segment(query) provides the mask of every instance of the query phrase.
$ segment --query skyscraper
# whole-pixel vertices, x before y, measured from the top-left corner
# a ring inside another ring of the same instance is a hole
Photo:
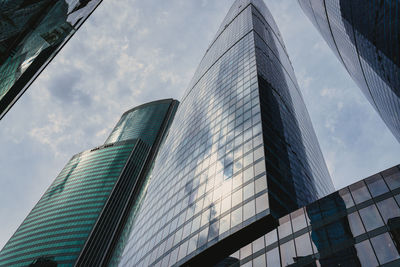
[[[399,20],[400,0],[384,1],[336,0],[327,1],[323,0],[299,0],[302,9],[318,30],[353,79],[357,84],[399,142],[400,142],[400,24]]]
[[[5,0],[0,2],[0,119],[5,115],[12,106],[25,91],[50,61],[72,36],[99,4],[102,0],[39,0],[35,1],[19,0]]]
[[[154,158],[172,120],[178,104],[177,100],[167,99],[144,104],[128,111],[123,115],[104,145],[95,148],[75,155],[71,159],[4,247],[0,254],[0,266],[38,266],[44,262],[66,266],[71,266],[75,264],[81,266],[99,266],[109,261],[131,209],[147,182],[146,178]]]
[[[169,134],[157,157],[145,199],[133,220],[131,234],[122,257],[121,266],[163,266],[187,264],[191,265],[215,263],[244,245],[273,229],[278,223],[278,218],[334,191],[334,189],[280,33],[269,11],[262,0],[236,0],[232,6],[206,52],[182,100]]]

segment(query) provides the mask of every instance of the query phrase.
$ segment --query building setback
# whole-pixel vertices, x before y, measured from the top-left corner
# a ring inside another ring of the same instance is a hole
[[[92,149],[73,156],[21,225],[7,243],[0,253],[0,266],[41,266],[46,263],[50,266],[96,266],[107,265],[112,256],[132,207],[136,205],[142,189],[146,187],[148,172],[160,145],[174,116],[178,104],[177,100],[167,99],[144,104],[128,111],[123,115],[104,145]]]
[[[0,4],[0,115],[0,119],[4,116],[27,89],[33,81],[53,58],[95,9],[100,4],[101,0],[77,0],[73,1],[61,0],[39,0],[35,1],[19,0],[3,0]]]
[[[300,5],[305,13],[320,33],[361,90],[396,138],[400,143],[400,23],[399,19],[400,5],[400,0],[385,1],[345,0],[299,0]]]
[[[182,100],[169,134],[156,159],[146,196],[133,221],[130,235],[119,266],[148,266],[195,265],[209,266],[228,256],[242,246],[272,230],[278,223],[277,219],[334,191],[333,186],[280,33],[269,11],[262,0],[237,0],[230,9],[202,60]]]
[[[400,266],[400,260],[400,169],[398,165],[386,170],[344,188],[281,218],[278,227],[232,254],[229,259],[237,263],[237,266],[271,266],[275,267],[288,266]]]

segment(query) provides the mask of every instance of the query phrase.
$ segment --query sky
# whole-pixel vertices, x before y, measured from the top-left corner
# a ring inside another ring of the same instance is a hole
[[[146,102],[164,98],[180,99],[186,89],[195,70],[219,26],[234,0],[121,0],[115,1],[105,0],[0,122],[0,246],[2,248],[64,166],[73,155],[102,144],[124,111]],[[400,163],[400,145],[394,138],[322,38],[294,0],[264,0],[274,16],[283,37],[335,187],[339,189],[373,174]]]

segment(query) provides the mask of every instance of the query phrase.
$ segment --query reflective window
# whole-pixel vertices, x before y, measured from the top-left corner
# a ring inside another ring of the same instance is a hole
[[[385,223],[387,223],[390,218],[392,218],[400,216],[400,210],[397,204],[393,198],[390,198],[379,202],[377,202],[377,206],[383,218]]]
[[[281,266],[280,261],[279,251],[278,247],[277,247],[272,250],[267,252],[267,266],[277,266],[277,267]]]
[[[240,259],[242,260],[247,257],[251,255],[252,253],[252,244],[249,244],[245,246],[240,249]]]
[[[254,241],[252,243],[254,253],[264,248],[265,247],[264,240],[264,236],[261,237]]]
[[[375,197],[379,195],[383,194],[389,191],[389,190],[386,185],[380,174],[377,174],[365,180],[370,191],[372,196]]]
[[[294,259],[296,256],[293,240],[291,240],[285,243],[280,246],[281,258],[282,265],[285,266],[289,265],[293,263],[294,263]]]
[[[237,210],[232,211],[231,216],[231,226],[232,228],[237,225],[241,223],[242,221],[242,208],[241,206],[236,209]]]
[[[257,214],[263,211],[268,209],[269,205],[268,200],[268,194],[263,194],[263,195],[256,198],[256,212]]]
[[[384,225],[384,224],[378,211],[374,204],[360,210],[359,212],[363,222],[367,231],[370,231]]]
[[[291,223],[289,215],[286,216],[278,220],[280,225],[278,227],[279,238],[281,239],[291,234],[292,232]]]
[[[378,266],[378,263],[373,250],[372,249],[371,245],[369,240],[365,240],[365,241],[355,244],[355,247],[357,251],[357,255],[359,259],[362,266],[365,267],[374,267]]]
[[[388,233],[384,233],[384,234],[371,238],[371,242],[377,256],[380,264],[384,264],[394,260],[399,259],[399,255],[393,242],[389,234]]]
[[[310,239],[308,233],[307,233],[305,234],[304,234],[299,237],[295,238],[295,242],[296,246],[297,256],[305,256],[313,254]]]
[[[350,193],[348,189],[349,188],[345,188],[341,190],[340,189],[339,194],[342,198],[345,203],[346,207],[346,208],[350,208],[350,207],[354,206],[354,202]]]
[[[244,221],[254,216],[255,214],[255,201],[253,200],[243,206],[243,221]]]
[[[306,227],[307,225],[303,209],[299,209],[291,214],[292,223],[293,229],[294,232],[298,231]]]
[[[349,187],[350,189],[355,202],[357,204],[361,203],[371,198],[371,197],[366,186],[365,187],[364,181],[361,181],[357,183],[350,186]]]
[[[268,246],[278,241],[277,232],[277,230],[275,229],[265,235],[265,240],[266,246]]]
[[[263,254],[259,256],[253,260],[253,267],[265,267],[266,265],[266,263],[265,254]]]
[[[354,237],[359,235],[365,233],[364,227],[359,216],[357,211],[348,215],[348,219],[351,230]]]
[[[383,172],[383,175],[390,189],[393,190],[400,187],[400,172],[398,168],[396,167],[395,167]]]

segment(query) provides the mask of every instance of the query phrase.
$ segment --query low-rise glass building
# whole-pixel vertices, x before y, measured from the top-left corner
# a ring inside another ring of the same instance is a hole
[[[279,219],[279,226],[275,229],[257,239],[231,255],[231,260],[236,260],[236,266],[310,266],[400,266],[400,166],[395,166],[340,190],[289,214]]]

